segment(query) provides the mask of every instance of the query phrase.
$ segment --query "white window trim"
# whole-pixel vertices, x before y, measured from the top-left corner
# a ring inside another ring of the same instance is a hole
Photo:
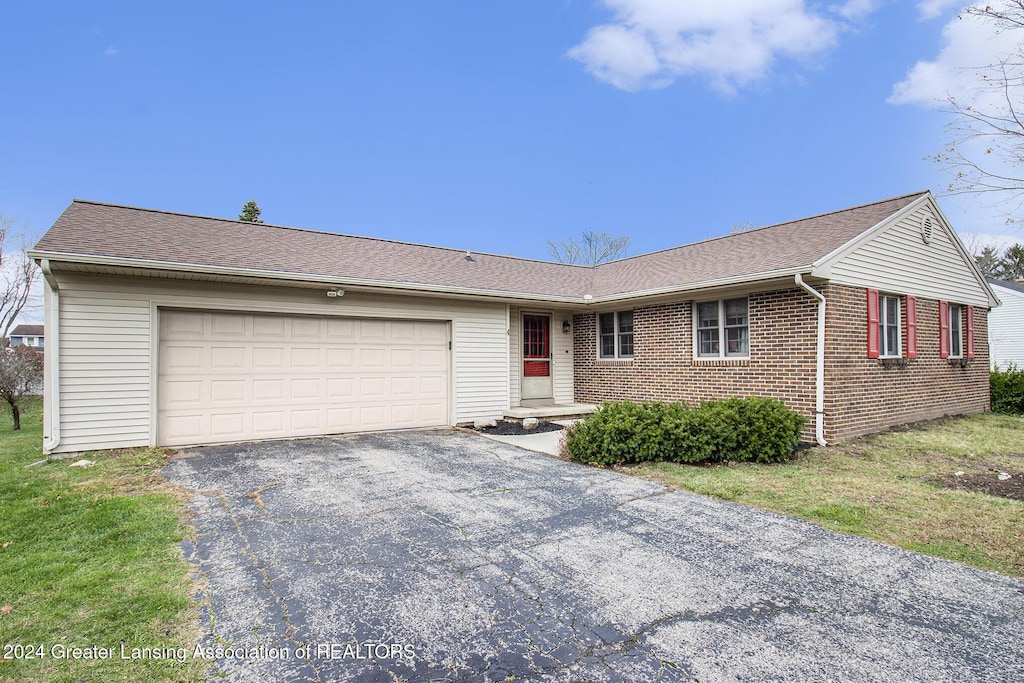
[[[903,306],[902,297],[898,295],[879,293],[879,358],[903,358]],[[886,319],[887,312],[886,299],[895,299],[897,306],[895,326],[897,330],[896,341],[896,354],[886,353],[885,344],[887,338]]]
[[[633,360],[634,354],[626,355],[622,354],[620,350],[620,339],[621,335],[620,318],[620,313],[634,313],[634,309],[619,311],[607,311],[596,314],[595,325],[597,348],[596,347],[597,359],[601,361]],[[613,356],[606,356],[602,355],[602,349],[601,340],[602,336],[601,329],[601,316],[609,314],[614,315],[614,346],[615,352]],[[634,317],[634,351],[635,349],[635,315]]]
[[[965,339],[964,328],[965,306],[951,302],[947,304],[948,344],[949,353],[948,358],[955,359],[961,359],[965,357]],[[959,347],[958,351],[954,352],[953,337],[954,329],[958,332],[959,342]],[[954,309],[957,313],[956,325],[954,325]]]
[[[735,296],[727,298],[710,300],[694,301],[692,305],[692,349],[694,361],[713,361],[717,360],[734,361],[745,361],[750,360],[750,296]],[[747,302],[747,353],[743,355],[726,355],[726,331],[725,301],[744,298]],[[717,303],[719,307],[719,353],[715,355],[700,355],[699,324],[698,307],[702,304]]]

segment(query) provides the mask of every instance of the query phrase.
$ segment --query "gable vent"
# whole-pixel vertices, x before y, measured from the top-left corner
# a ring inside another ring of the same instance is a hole
[[[932,217],[927,216],[922,219],[921,230],[922,239],[925,244],[929,244],[931,242],[933,234],[933,222]]]

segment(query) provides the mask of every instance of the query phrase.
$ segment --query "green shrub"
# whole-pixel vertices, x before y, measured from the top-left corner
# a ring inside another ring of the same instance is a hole
[[[990,375],[990,384],[992,412],[1008,414],[1024,414],[1024,370],[1011,363],[1005,370],[997,369],[993,370]]]
[[[626,401],[614,401],[601,404],[595,412],[571,426],[566,433],[566,450],[571,457],[582,462],[608,465],[664,459],[666,450],[666,432],[686,409],[684,405],[655,402],[638,403]]]
[[[579,421],[567,430],[565,445],[567,454],[578,461],[602,465],[625,464],[656,460],[667,460],[680,463],[735,461],[777,462],[790,456],[798,443],[807,418],[788,409],[778,400],[766,398],[731,399],[706,401],[695,407],[677,403],[616,401],[602,404],[596,412]]]

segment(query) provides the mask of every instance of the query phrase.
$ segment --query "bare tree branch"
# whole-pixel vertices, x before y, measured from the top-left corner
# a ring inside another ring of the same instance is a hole
[[[990,195],[1002,198],[1011,204],[1007,222],[1014,222],[1024,206],[1024,120],[1021,115],[1024,109],[1024,43],[1019,41],[1015,52],[996,63],[971,67],[977,78],[977,90],[967,103],[950,94],[947,98],[948,111],[954,115],[954,121],[947,128],[952,140],[941,153],[931,158],[944,167],[954,177],[947,187],[948,194]],[[998,5],[970,6],[963,13],[993,23],[996,33],[1024,29],[1024,0],[1008,0]]]
[[[560,242],[555,242],[550,239],[546,240],[549,254],[558,262],[568,264],[595,265],[627,256],[631,239],[627,236],[612,236],[606,233],[598,233],[594,231],[583,231],[578,240],[572,237]]]
[[[6,343],[9,333],[18,317],[26,307],[33,286],[39,277],[39,270],[27,253],[28,247],[26,236],[16,228],[16,221],[12,218],[0,214],[0,338]]]

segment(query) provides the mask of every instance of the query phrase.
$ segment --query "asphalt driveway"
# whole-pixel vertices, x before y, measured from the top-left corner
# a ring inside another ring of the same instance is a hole
[[[204,575],[202,624],[214,675],[233,681],[736,681],[1024,681],[1024,582],[827,531],[808,523],[666,488],[606,470],[584,467],[461,432],[408,432],[193,449],[171,459],[164,475],[193,491],[197,540],[185,552]]]

